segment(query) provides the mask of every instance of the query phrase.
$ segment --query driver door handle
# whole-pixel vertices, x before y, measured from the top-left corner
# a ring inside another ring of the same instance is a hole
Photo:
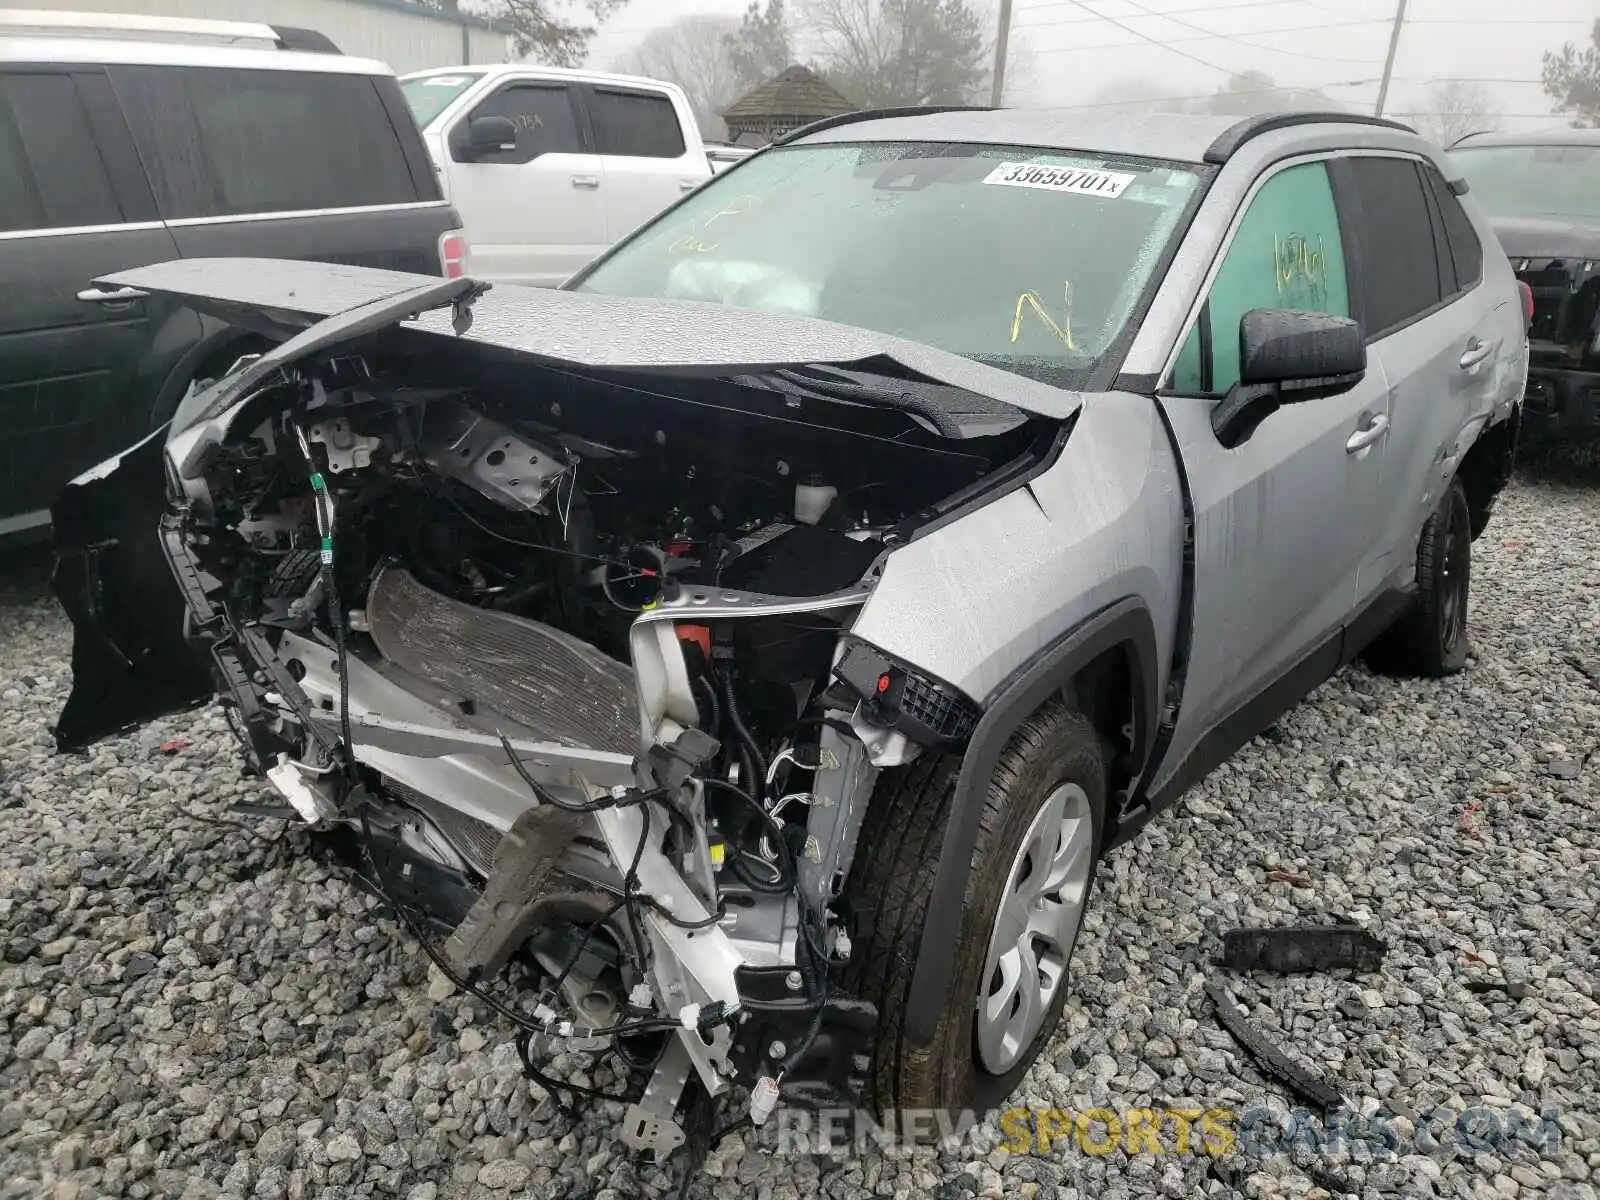
[[[572,187],[587,190],[597,190],[601,184],[598,176],[588,175],[573,175],[571,179]]]
[[[1494,346],[1490,343],[1485,343],[1474,336],[1468,343],[1466,349],[1460,358],[1459,365],[1462,370],[1470,370],[1486,360],[1494,353]]]
[[[1346,443],[1347,453],[1354,454],[1366,449],[1384,436],[1389,428],[1390,420],[1387,414],[1379,413],[1372,416],[1366,425],[1351,435]]]

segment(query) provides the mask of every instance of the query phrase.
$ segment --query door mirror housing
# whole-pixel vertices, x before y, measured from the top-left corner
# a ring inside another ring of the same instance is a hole
[[[1278,309],[1255,309],[1244,313],[1239,326],[1240,380],[1212,410],[1212,426],[1222,444],[1232,449],[1248,438],[1264,419],[1283,405],[1338,395],[1350,390],[1364,379],[1367,364],[1366,347],[1359,324],[1351,319],[1314,311]]]
[[[508,117],[491,115],[470,118],[465,145],[466,158],[474,159],[493,154],[515,150],[517,141],[517,130],[515,125]]]

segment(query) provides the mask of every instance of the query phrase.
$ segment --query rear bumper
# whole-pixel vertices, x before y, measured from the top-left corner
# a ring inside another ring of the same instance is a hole
[[[1530,365],[1525,395],[1522,435],[1525,441],[1539,443],[1561,442],[1574,443],[1600,440],[1600,371],[1578,370],[1541,364],[1536,358]]]

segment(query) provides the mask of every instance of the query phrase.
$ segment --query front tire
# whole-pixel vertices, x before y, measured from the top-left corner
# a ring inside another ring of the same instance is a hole
[[[947,1111],[991,1108],[1016,1088],[1053,1033],[1068,994],[1068,968],[1095,875],[1105,824],[1107,777],[1103,740],[1086,719],[1057,703],[1025,720],[1002,755],[988,789],[965,888],[955,962],[931,1045],[915,1046],[904,1034],[911,980],[923,933],[943,833],[960,761],[930,755],[900,771],[886,773],[875,790],[849,884],[852,898],[875,913],[875,931],[853,957],[848,982],[855,993],[875,1003],[879,1012],[870,1102],[881,1115],[908,1109]]]
[[[1366,652],[1367,661],[1376,671],[1436,679],[1456,674],[1465,667],[1470,648],[1467,626],[1471,566],[1472,516],[1463,486],[1455,479],[1424,526],[1418,545],[1417,593],[1410,607]]]

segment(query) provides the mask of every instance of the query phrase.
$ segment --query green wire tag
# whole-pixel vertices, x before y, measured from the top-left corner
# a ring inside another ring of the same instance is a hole
[[[311,485],[315,491],[322,492],[326,492],[326,486],[323,476],[319,473],[313,473],[310,477]]]
[[[331,565],[333,561],[333,538],[324,536],[321,540],[321,551],[320,555],[322,563]]]

